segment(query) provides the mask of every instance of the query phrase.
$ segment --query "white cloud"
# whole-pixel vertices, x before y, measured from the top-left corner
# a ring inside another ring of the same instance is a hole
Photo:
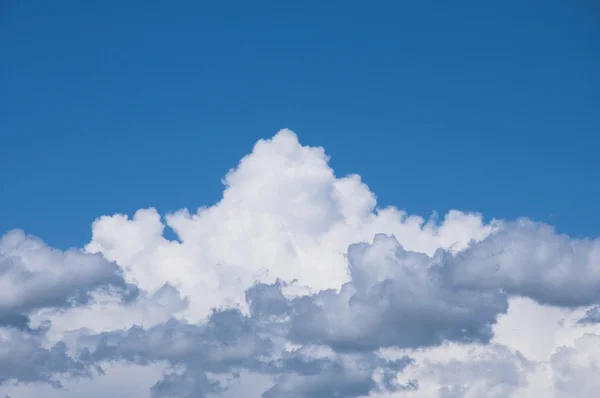
[[[600,378],[598,377],[600,370],[600,334],[587,333],[577,339],[572,347],[560,347],[551,357],[551,365],[554,377],[553,379],[556,390],[561,397],[576,398],[596,397],[600,395]]]
[[[223,197],[216,205],[161,216],[155,209],[141,209],[131,217],[123,215],[100,216],[92,225],[92,241],[82,250],[60,252],[18,231],[7,233],[0,242],[0,384],[14,398],[40,396],[90,396],[92,390],[108,396],[147,397],[250,396],[280,397],[361,396],[427,398],[481,397],[591,397],[600,393],[596,378],[600,341],[600,324],[595,320],[600,299],[600,240],[576,240],[555,233],[551,227],[526,220],[484,222],[479,214],[451,211],[440,221],[409,215],[396,208],[377,209],[375,196],[357,175],[336,177],[322,148],[302,147],[293,133],[285,129],[269,140],[263,140],[226,175]],[[60,381],[69,389],[56,392],[43,385]],[[172,228],[179,240],[165,239],[164,228]],[[89,380],[100,365],[107,373]],[[14,353],[31,353],[29,363]]]
[[[230,171],[224,179],[225,187],[222,200],[214,206],[201,208],[194,214],[184,210],[166,216],[166,224],[176,232],[182,243],[166,240],[162,234],[165,227],[155,209],[139,210],[132,219],[122,215],[100,217],[94,222],[92,242],[85,249],[92,253],[98,252],[123,266],[130,281],[136,281],[141,288],[153,291],[169,281],[188,297],[193,311],[190,315],[196,319],[206,315],[213,306],[243,302],[244,290],[255,281],[272,282],[277,278],[290,281],[296,279],[299,286],[309,286],[313,291],[338,287],[348,280],[345,257],[348,246],[355,242],[370,241],[376,233],[393,234],[406,249],[431,254],[438,248],[457,249],[465,248],[472,239],[479,240],[496,228],[498,223],[485,224],[480,215],[452,211],[438,224],[393,208],[376,209],[375,196],[356,174],[338,179],[328,164],[328,158],[322,148],[302,147],[292,131],[283,130],[270,140],[261,140],[255,146],[251,154],[243,158],[237,168]]]

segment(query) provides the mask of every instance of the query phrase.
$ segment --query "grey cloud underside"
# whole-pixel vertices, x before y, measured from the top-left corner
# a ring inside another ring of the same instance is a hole
[[[412,362],[406,357],[396,361],[385,360],[369,352],[352,355],[330,353],[326,357],[314,358],[300,350],[284,352],[277,348],[276,336],[267,337],[265,325],[250,317],[246,317],[236,310],[216,311],[205,325],[192,325],[173,320],[148,329],[137,327],[124,331],[82,337],[80,343],[84,348],[79,356],[80,360],[88,365],[112,361],[125,361],[143,365],[153,362],[165,361],[175,369],[184,370],[165,374],[163,379],[153,386],[152,393],[154,397],[197,397],[227,389],[227,385],[212,379],[206,373],[230,374],[243,369],[277,376],[275,385],[265,393],[264,397],[356,397],[374,391],[392,391],[416,388],[416,382],[403,387],[395,382],[396,373]],[[383,379],[378,382],[373,379],[376,369],[383,373]]]
[[[78,355],[70,357],[61,343],[49,349],[42,347],[42,333],[30,329],[26,314],[42,307],[59,308],[89,302],[89,292],[104,289],[112,290],[126,297],[132,288],[125,283],[116,265],[101,258],[76,252],[61,253],[45,247],[38,241],[15,235],[2,239],[0,258],[0,283],[13,286],[12,294],[0,294],[0,331],[8,333],[2,343],[0,381],[43,382],[58,386],[55,375],[66,374],[75,377],[91,377],[90,369],[105,362],[120,361],[143,365],[155,362],[167,362],[173,369],[152,387],[153,397],[201,397],[227,389],[227,382],[211,378],[210,374],[232,374],[244,370],[274,375],[275,384],[263,394],[265,398],[282,397],[356,397],[376,391],[393,391],[417,388],[417,380],[403,385],[396,382],[396,375],[412,362],[410,358],[389,362],[373,353],[381,347],[413,348],[437,346],[445,342],[488,343],[493,336],[492,329],[499,315],[507,312],[509,296],[528,297],[540,303],[572,308],[600,303],[600,244],[598,240],[574,240],[556,234],[549,226],[521,221],[505,225],[496,233],[456,254],[439,249],[432,257],[406,250],[392,237],[377,234],[372,244],[362,243],[352,245],[348,251],[348,281],[339,291],[329,290],[293,298],[286,297],[282,292],[284,282],[254,285],[245,292],[250,311],[248,316],[235,309],[215,310],[205,324],[190,324],[174,319],[149,328],[134,327],[127,330],[80,336]],[[479,363],[481,371],[502,372],[513,388],[523,383],[507,360],[497,370],[488,362]],[[440,392],[446,397],[460,396],[466,387],[451,383]],[[19,362],[13,348],[33,353],[30,362]],[[585,322],[597,322],[597,308],[588,311]],[[298,343],[302,348],[290,351],[282,350],[285,342]],[[174,288],[168,285],[162,292],[166,298],[177,296]],[[321,347],[330,351],[316,356],[309,347]],[[49,270],[34,267],[37,261],[50,263]]]
[[[313,358],[304,356],[302,350],[297,350],[284,355],[278,364],[280,371],[273,386],[262,395],[266,398],[284,397],[307,398],[351,397],[366,396],[373,392],[392,392],[418,389],[417,381],[411,381],[405,385],[399,384],[395,376],[413,361],[407,357],[394,361],[388,361],[373,354],[347,355],[335,355],[325,358]],[[378,369],[382,372],[380,380],[376,381],[374,375]]]
[[[0,331],[0,385],[8,382],[27,383],[46,383],[60,389],[63,385],[56,377],[60,375],[76,378],[84,377],[88,378],[92,376],[90,366],[69,356],[66,345],[60,342],[48,348],[44,348],[44,333],[28,333],[10,328]]]
[[[238,310],[215,311],[206,324],[194,325],[174,320],[146,329],[135,327],[125,331],[110,332],[82,337],[79,343],[85,346],[80,355],[81,360],[89,364],[116,361],[124,361],[143,365],[153,362],[164,361],[173,367],[174,371],[167,374],[151,388],[152,397],[203,397],[207,394],[220,392],[227,388],[220,381],[210,379],[206,372],[228,374],[240,369],[262,370],[269,366],[262,360],[272,354],[273,342],[267,337],[261,336],[259,326],[251,319],[242,315]]]
[[[551,226],[526,220],[508,224],[498,232],[458,254],[452,261],[452,265],[448,268],[449,278],[457,288],[470,288],[481,290],[500,288],[513,296],[529,297],[539,303],[568,308],[592,305],[600,302],[600,239],[571,239],[566,235],[558,235]]]
[[[303,345],[324,345],[333,349],[337,358],[354,355],[367,357],[380,347],[410,348],[436,346],[446,341],[488,343],[492,336],[492,327],[499,315],[507,311],[509,296],[526,296],[543,303],[572,307],[596,302],[600,279],[593,273],[598,245],[596,241],[572,241],[556,234],[547,226],[524,222],[506,225],[501,231],[455,255],[439,249],[433,257],[405,250],[393,237],[377,235],[372,244],[363,243],[350,246],[348,256],[350,281],[337,292],[332,290],[289,299],[282,294],[283,282],[272,284],[257,284],[246,291],[251,316],[245,317],[237,312],[215,312],[206,326],[178,325],[181,344],[190,347],[182,356],[166,357],[160,355],[174,350],[164,348],[169,339],[148,338],[152,335],[170,336],[168,324],[147,331],[131,330],[111,347],[100,344],[91,355],[103,360],[102,352],[120,352],[112,357],[132,361],[165,359],[174,364],[185,364],[187,370],[183,374],[171,375],[155,386],[155,391],[182,384],[170,382],[175,378],[188,380],[200,371],[228,372],[243,368],[277,375],[275,385],[265,393],[265,397],[312,397],[329,396],[352,397],[374,391],[378,388],[370,371],[348,377],[341,362],[319,360],[318,365],[288,359],[273,361],[275,342],[279,338]],[[202,383],[201,392],[225,387],[208,381]],[[447,387],[444,394],[455,397],[463,387],[457,385]],[[513,385],[523,382],[512,373]],[[588,275],[586,279],[576,277],[578,272]]]
[[[173,365],[192,364],[207,371],[223,373],[231,371],[234,366],[256,367],[260,357],[271,352],[272,344],[270,339],[261,335],[258,325],[250,318],[244,316],[237,310],[215,311],[206,324],[200,325],[189,324],[173,319],[165,323],[146,329],[136,326],[124,331],[109,332],[83,337],[80,343],[86,346],[80,357],[87,362],[94,362],[121,360],[141,364],[159,361],[167,361]]]
[[[134,299],[138,292],[136,287],[125,282],[121,269],[117,264],[109,262],[99,255],[89,255],[76,250],[69,250],[65,252],[48,247],[39,239],[26,235],[21,231],[13,231],[0,238],[0,323],[11,322],[25,326],[25,316],[36,310],[44,308],[68,308],[89,304],[93,293],[100,292],[119,295],[125,300]]]
[[[32,330],[30,327],[30,319],[28,316],[20,314],[9,314],[0,316],[0,328],[5,327],[10,327],[26,331]]]
[[[173,397],[190,398],[205,398],[209,393],[216,394],[224,392],[226,389],[219,381],[211,380],[203,369],[186,368],[183,372],[179,372],[165,373],[162,379],[155,384],[151,388],[150,394],[152,398],[169,398]]]
[[[357,244],[350,247],[348,254],[349,268],[351,281],[343,286],[339,293],[331,290],[321,292],[315,295],[292,300],[290,304],[290,339],[299,343],[319,342],[340,351],[374,350],[383,347],[414,348],[438,345],[445,341],[487,343],[492,336],[492,328],[498,314],[506,312],[508,306],[507,297],[499,288],[481,292],[471,288],[461,289],[456,288],[444,278],[446,255],[440,251],[432,258],[420,253],[405,251],[393,237],[378,235],[372,244]]]

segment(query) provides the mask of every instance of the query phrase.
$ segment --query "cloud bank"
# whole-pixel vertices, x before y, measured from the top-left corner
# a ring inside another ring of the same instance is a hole
[[[92,225],[92,239],[84,248],[59,251],[20,231],[10,231],[0,239],[0,392],[11,397],[234,397],[295,398],[364,397],[588,397],[600,395],[600,385],[596,378],[600,355],[600,239],[574,239],[557,233],[551,226],[526,219],[484,221],[481,215],[452,210],[441,219],[410,215],[396,207],[378,208],[375,196],[357,175],[336,177],[323,148],[302,146],[293,132],[284,129],[268,140],[262,140],[225,176],[223,198],[213,205],[161,215],[154,209],[140,209],[131,217],[120,214],[99,217]],[[176,233],[176,241],[165,238],[166,227]]]

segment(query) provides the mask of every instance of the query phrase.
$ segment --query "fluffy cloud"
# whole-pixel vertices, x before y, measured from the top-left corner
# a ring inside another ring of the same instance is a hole
[[[413,361],[409,357],[404,357],[398,360],[390,361],[373,354],[360,355],[352,354],[338,354],[325,347],[306,345],[299,349],[285,353],[277,363],[275,370],[281,372],[274,385],[263,394],[263,398],[288,397],[309,398],[346,397],[368,396],[372,392],[383,392],[408,391],[418,388],[416,381],[411,381],[405,385],[400,384],[396,378],[396,374],[401,371]]]
[[[377,234],[372,244],[356,244],[351,246],[348,253],[349,269],[351,281],[343,287],[339,294],[325,291],[314,297],[310,307],[305,305],[294,314],[293,321],[298,334],[306,333],[307,339],[323,339],[333,346],[342,349],[394,347],[411,348],[440,344],[446,340],[466,342],[488,342],[492,334],[491,328],[498,314],[505,312],[508,306],[506,295],[499,289],[484,291],[457,288],[444,279],[446,252],[440,249],[433,258],[421,253],[405,251],[395,238]],[[350,330],[348,324],[357,325]]]
[[[8,232],[0,242],[0,383],[12,395],[21,397],[54,396],[43,384],[58,387],[74,379],[90,379],[55,396],[90,396],[84,388],[102,385],[102,396],[153,397],[255,396],[276,397],[492,397],[530,398],[539,396],[586,397],[599,394],[595,377],[600,328],[597,315],[600,302],[600,240],[576,240],[556,233],[550,226],[526,220],[484,222],[479,214],[452,211],[440,220],[409,215],[393,207],[379,209],[374,195],[357,175],[336,177],[322,148],[301,146],[295,134],[285,129],[269,140],[263,140],[226,175],[223,197],[217,204],[191,212],[186,209],[162,216],[154,209],[141,209],[131,217],[119,214],[99,217],[92,225],[92,241],[82,250],[58,251],[18,231]],[[120,368],[135,369],[136,380],[118,377]],[[174,230],[177,240],[166,239],[165,227]],[[148,386],[134,393],[131,384]]]
[[[205,324],[195,325],[173,320],[145,329],[137,326],[125,331],[107,332],[95,335],[83,335],[78,339],[79,351],[78,359],[89,366],[118,361],[146,365],[150,363],[165,362],[175,371],[166,374],[152,388],[153,397],[196,397],[223,391],[228,387],[212,376],[216,374],[234,375],[243,370],[274,375],[276,383],[264,393],[265,397],[293,396],[304,397],[320,397],[339,396],[358,397],[373,391],[397,391],[417,388],[414,381],[402,386],[396,382],[396,374],[413,361],[406,356],[396,360],[386,360],[370,352],[357,354],[339,354],[324,346],[305,345],[297,349],[289,350],[282,346],[277,347],[277,333],[267,333],[271,325],[258,318],[246,317],[237,310],[214,311]]]
[[[223,387],[219,381],[210,379],[206,372],[219,373],[230,373],[237,368],[251,368],[260,369],[260,361],[272,350],[272,342],[268,339],[260,336],[258,328],[251,319],[244,317],[237,309],[214,312],[205,325],[193,325],[173,320],[146,329],[136,326],[124,331],[106,332],[98,335],[82,336],[79,340],[81,361],[90,364],[98,364],[106,362],[121,361],[144,365],[154,362],[166,362],[174,369],[183,369],[183,372],[174,372],[167,374],[151,388],[155,397],[193,397],[204,396],[209,393],[222,391]]]
[[[86,364],[73,358],[68,354],[66,345],[61,342],[46,348],[44,344],[44,329],[29,333],[23,332],[10,327],[0,328],[0,385],[10,382],[27,383],[47,383],[57,388],[62,388],[62,383],[56,376],[68,376],[72,378],[91,377],[92,373]]]
[[[10,322],[24,326],[27,322],[24,317],[34,311],[43,308],[69,308],[88,304],[93,293],[100,292],[118,295],[122,298],[134,298],[138,288],[125,282],[122,270],[117,264],[108,261],[99,255],[91,255],[75,250],[64,252],[49,247],[40,240],[26,235],[21,231],[16,230],[8,233],[0,239],[0,324],[6,324]]]
[[[371,351],[384,347],[415,348],[440,344],[445,341],[476,342],[487,343],[492,336],[492,327],[498,314],[505,312],[508,306],[507,297],[499,288],[489,291],[461,290],[448,283],[444,278],[445,253],[441,250],[432,258],[424,254],[405,251],[393,237],[377,235],[372,244],[359,244],[351,246],[348,254],[350,281],[342,286],[339,292],[329,289],[313,295],[297,297],[288,301],[282,295],[273,292],[273,288],[253,288],[249,293],[251,311],[256,311],[258,315],[283,315],[288,318],[289,331],[286,337],[297,343],[305,344],[314,343],[326,344],[338,351]]]
[[[349,244],[371,240],[375,234],[382,233],[395,236],[406,249],[431,255],[439,248],[459,250],[467,246],[471,240],[480,240],[497,227],[497,222],[484,224],[480,215],[452,211],[440,223],[409,215],[395,208],[376,209],[375,196],[356,174],[338,179],[329,165],[324,149],[301,146],[294,133],[284,129],[270,140],[261,140],[255,146],[251,154],[243,158],[237,168],[230,171],[224,179],[225,187],[222,200],[214,206],[200,208],[195,214],[185,210],[166,215],[166,225],[162,223],[160,215],[153,209],[140,210],[131,219],[124,215],[101,217],[94,222],[92,242],[85,249],[91,253],[99,253],[123,266],[130,281],[151,292],[169,281],[190,299],[191,310],[188,316],[197,320],[208,315],[214,306],[244,303],[244,291],[256,280],[270,284],[278,278],[288,281],[298,280],[292,287],[300,291],[306,286],[312,291],[338,287],[349,280],[345,257]],[[179,241],[169,241],[162,235],[166,226],[177,234]]]
[[[550,361],[554,376],[554,383],[557,392],[561,397],[579,398],[599,396],[600,392],[600,381],[598,374],[600,367],[600,335],[596,334],[587,333],[577,339],[573,347],[560,347],[552,356]]]
[[[551,226],[525,220],[521,220],[507,225],[492,236],[476,244],[459,254],[452,270],[452,280],[457,285],[478,289],[501,288],[512,295],[529,297],[543,304],[572,307],[594,304],[600,302],[600,239],[574,240],[565,235],[558,235]]]
[[[482,345],[461,345],[450,343],[442,346],[430,348],[413,353],[416,359],[399,375],[406,380],[418,380],[419,388],[406,391],[396,396],[414,398],[436,397],[443,398],[472,398],[485,396],[494,398],[515,397],[515,393],[529,388],[529,378],[536,368],[534,363],[523,357],[520,353],[509,348],[498,344]]]

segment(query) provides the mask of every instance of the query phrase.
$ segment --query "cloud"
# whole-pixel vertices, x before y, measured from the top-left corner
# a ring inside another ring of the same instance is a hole
[[[225,176],[223,199],[211,206],[161,215],[154,209],[139,209],[132,217],[120,214],[99,217],[92,225],[92,241],[82,250],[59,251],[17,230],[6,234],[0,242],[0,386],[16,397],[76,397],[102,391],[100,396],[157,397],[308,397],[400,397],[407,398],[596,396],[595,351],[600,325],[595,319],[600,299],[600,240],[574,239],[557,233],[550,226],[527,220],[485,222],[481,215],[453,210],[443,217],[421,218],[393,207],[377,208],[376,197],[357,175],[336,177],[322,148],[302,146],[293,132],[284,129],[271,139],[261,141]],[[57,387],[70,384],[73,390],[44,390],[42,384]],[[178,239],[166,239],[165,228],[171,228]],[[137,377],[119,377],[124,367]],[[144,390],[131,388],[131,383],[144,384]],[[95,375],[99,366],[107,376]]]
[[[284,129],[271,139],[258,141],[251,153],[240,161],[238,167],[229,171],[224,180],[225,188],[222,199],[215,205],[198,209],[194,214],[185,209],[165,216],[166,224],[154,209],[141,209],[131,218],[124,215],[102,216],[93,223],[92,240],[85,248],[89,253],[99,253],[122,266],[130,282],[135,281],[143,290],[154,291],[168,281],[190,299],[189,319],[199,320],[209,315],[213,307],[243,303],[245,290],[256,281],[272,283],[278,278],[286,281],[297,280],[296,284],[287,287],[303,293],[331,288],[337,289],[348,280],[345,255],[350,244],[363,241],[371,241],[375,234],[382,233],[395,236],[406,250],[417,251],[431,255],[439,248],[458,250],[467,246],[471,240],[480,240],[498,227],[495,221],[485,225],[480,215],[451,211],[439,222],[409,215],[395,208],[376,209],[375,196],[356,174],[338,178],[328,164],[328,158],[322,148],[302,146],[293,132]],[[164,239],[163,232],[167,226],[175,232],[179,241]]]
[[[58,343],[48,348],[44,348],[43,331],[30,333],[17,330],[13,328],[0,328],[0,385],[8,383],[47,383],[56,388],[62,388],[62,383],[56,376],[68,376],[72,378],[92,377],[91,369],[85,364],[71,357],[67,352],[67,346],[63,343]]]
[[[533,365],[517,352],[512,351],[506,347],[498,346],[493,346],[486,350],[473,350],[465,360],[452,360],[440,363],[426,362],[423,366],[427,368],[425,374],[435,377],[439,386],[438,393],[440,398],[472,398],[484,396],[491,398],[502,398],[511,396],[515,391],[527,385],[528,372],[533,369]]]
[[[292,317],[293,334],[307,340],[323,340],[337,349],[377,349],[383,347],[415,348],[440,344],[447,340],[466,342],[488,342],[492,335],[492,327],[498,314],[505,312],[508,306],[506,295],[501,290],[479,291],[468,289],[458,289],[443,278],[446,254],[441,248],[433,258],[421,253],[405,251],[395,238],[377,234],[372,244],[356,244],[351,246],[348,253],[349,271],[352,281],[343,287],[339,294],[331,291],[322,292],[314,296],[309,306],[303,301]],[[348,324],[357,325],[348,329]]]
[[[168,398],[172,397],[191,398],[203,398],[211,394],[219,394],[225,390],[218,381],[210,380],[205,371],[187,368],[181,373],[174,372],[164,374],[162,379],[151,387],[151,398]]]
[[[598,372],[600,368],[600,335],[591,333],[587,333],[577,339],[573,347],[560,347],[551,358],[551,364],[554,376],[554,384],[557,392],[561,397],[580,398],[599,396],[600,392],[600,380],[598,377]]]
[[[222,373],[242,364],[249,366],[259,360],[260,355],[266,355],[271,348],[271,340],[260,336],[258,326],[251,319],[244,316],[237,310],[227,310],[223,311],[215,311],[206,324],[197,325],[172,319],[168,321],[146,329],[136,326],[124,331],[105,332],[97,335],[82,336],[80,343],[86,345],[82,358],[89,362],[114,361],[124,360],[141,364],[160,361],[167,361],[174,365],[191,365],[210,371]]]
[[[90,302],[92,294],[96,292],[114,293],[125,299],[135,298],[138,288],[125,282],[121,268],[117,264],[109,262],[99,255],[92,255],[73,250],[63,252],[49,247],[40,240],[31,236],[27,236],[21,231],[17,230],[5,234],[0,240],[0,319],[7,323],[9,318],[23,325],[25,315],[42,308],[66,308],[85,305]]]
[[[72,330],[85,329],[96,332],[112,331],[131,327],[133,325],[155,325],[173,318],[180,319],[182,312],[188,308],[188,300],[180,295],[179,290],[167,283],[152,294],[140,290],[135,300],[123,303],[120,297],[99,295],[94,297],[94,301],[83,307],[71,308],[67,311],[45,310],[37,311],[31,318],[33,322],[38,323],[48,320],[52,322],[53,326],[48,335],[55,339],[61,339]]]
[[[456,285],[478,289],[486,289],[501,288],[511,295],[529,297],[542,304],[569,307],[577,307],[600,302],[600,239],[589,239],[577,240],[556,233],[553,228],[547,225],[526,220],[521,220],[508,224],[489,237],[458,254],[453,266],[451,278]]]
[[[455,254],[439,249],[433,257],[420,253],[406,251],[392,236],[376,235],[373,244],[362,243],[349,246],[348,261],[350,280],[340,291],[326,290],[314,295],[298,297],[286,303],[282,293],[275,293],[272,288],[259,290],[267,294],[262,298],[253,290],[249,295],[252,309],[260,315],[270,310],[271,314],[282,313],[290,316],[290,337],[299,343],[320,342],[339,350],[376,349],[384,347],[414,348],[441,344],[446,341],[488,343],[493,336],[492,329],[499,315],[508,310],[508,296],[527,297],[544,304],[574,308],[599,302],[600,280],[595,277],[599,263],[595,262],[593,241],[570,240],[564,236],[557,236],[548,226],[524,222],[507,224],[486,238]],[[588,311],[585,320],[593,320],[595,308]],[[588,275],[582,279],[576,275]]]
[[[600,323],[600,306],[594,306],[586,311],[585,316],[579,320],[580,323],[585,324],[596,324]]]
[[[413,361],[407,356],[395,361],[390,361],[373,354],[338,354],[324,347],[306,345],[299,349],[284,353],[282,357],[274,367],[281,373],[276,377],[276,383],[269,389],[262,394],[264,398],[286,397],[309,398],[348,397],[368,396],[372,391],[385,392],[392,392],[416,389],[418,385],[414,380],[403,386],[397,382],[396,375]]]
[[[492,338],[492,327],[498,315],[505,312],[508,306],[507,297],[500,289],[489,291],[478,291],[470,289],[458,289],[444,280],[444,269],[446,253],[441,250],[432,258],[424,254],[405,251],[395,238],[377,234],[372,244],[357,244],[350,247],[348,255],[350,281],[343,286],[340,291],[330,290],[286,300],[281,293],[274,290],[278,285],[268,287],[256,286],[247,293],[252,314],[263,317],[282,315],[288,317],[288,338],[297,343],[305,344],[316,343],[328,345],[338,351],[371,351],[384,347],[415,348],[441,344],[445,341],[476,342],[486,343]]]
[[[246,317],[236,310],[214,311],[206,324],[194,325],[172,320],[148,329],[137,327],[124,331],[80,336],[78,359],[89,366],[112,362],[126,362],[144,365],[165,361],[172,370],[152,387],[152,395],[158,397],[203,397],[208,394],[226,391],[229,383],[223,383],[213,375],[223,374],[235,377],[241,371],[275,375],[275,384],[262,394],[265,398],[286,396],[303,397],[359,397],[374,391],[394,391],[417,389],[417,381],[411,381],[405,385],[399,384],[395,376],[413,361],[405,356],[397,360],[386,360],[371,352],[355,354],[338,354],[327,347],[307,345],[290,350],[265,336],[264,325],[254,319]]]
[[[28,316],[20,314],[10,314],[6,315],[0,316],[0,327],[12,327],[18,329],[27,331],[30,330],[30,319]]]
[[[270,355],[273,344],[270,339],[260,336],[259,326],[251,319],[244,316],[237,310],[214,311],[207,323],[200,325],[190,324],[172,319],[147,329],[137,326],[124,331],[106,332],[94,335],[81,335],[78,341],[80,353],[78,357],[85,363],[93,365],[109,362],[127,362],[145,366],[151,363],[166,362],[174,369],[182,369],[182,371],[168,373],[152,387],[153,395],[157,397],[179,396],[184,397],[202,397],[209,393],[222,391],[225,387],[218,380],[210,379],[206,372],[219,373],[230,373],[238,369],[261,369],[261,358]]]

